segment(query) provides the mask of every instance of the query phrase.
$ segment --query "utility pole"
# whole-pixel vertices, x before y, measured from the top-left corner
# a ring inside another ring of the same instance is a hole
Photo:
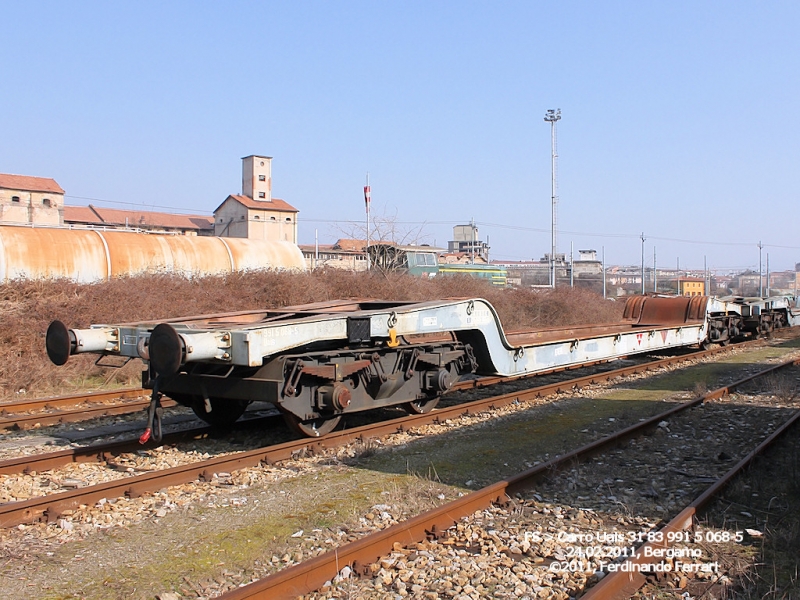
[[[770,274],[769,257],[769,253],[767,253],[766,256],[766,296],[769,297],[770,295]]]
[[[470,264],[474,264],[475,258],[475,238],[476,240],[475,232],[474,217],[470,220],[471,231],[470,254]]]
[[[645,241],[646,239],[642,231],[641,238],[642,246],[642,250],[641,254],[642,256],[641,261],[641,265],[642,295],[646,294],[645,293]]]
[[[366,245],[365,249],[367,261],[367,269],[369,272],[371,268],[369,251],[370,239],[370,215],[371,193],[371,189],[369,183],[369,172],[366,173],[366,184],[364,188],[364,194],[366,210]]]
[[[602,248],[602,266],[603,288],[603,295],[604,299],[607,297],[606,282],[605,257],[604,246]]]
[[[561,118],[561,110],[548,109],[544,118],[545,122],[551,123],[551,212],[552,216],[551,233],[551,253],[550,257],[551,269],[551,287],[556,288],[556,265],[557,239],[556,234],[557,212],[557,145],[556,124]]]
[[[680,296],[680,260],[678,256],[677,260],[676,271],[676,294]]]
[[[574,260],[573,256],[574,248],[574,242],[571,241],[570,248],[570,287],[573,288],[574,286]]]
[[[762,252],[763,246],[760,240],[758,244],[759,252],[759,297],[763,297],[763,288],[762,267]]]
[[[656,252],[656,248],[654,245],[653,254],[654,259],[653,274],[653,292],[657,294],[657,271]]]

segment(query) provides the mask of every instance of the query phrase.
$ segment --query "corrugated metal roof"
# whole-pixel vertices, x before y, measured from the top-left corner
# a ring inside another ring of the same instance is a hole
[[[46,178],[30,176],[9,174],[0,174],[0,188],[18,190],[64,194],[64,190],[51,178]]]

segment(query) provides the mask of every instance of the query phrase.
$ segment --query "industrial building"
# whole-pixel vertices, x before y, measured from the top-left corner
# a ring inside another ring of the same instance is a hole
[[[176,214],[159,212],[102,208],[91,205],[85,206],[64,206],[63,217],[63,224],[71,228],[110,229],[117,229],[145,233],[164,233],[185,235],[210,236],[214,235],[214,223],[213,216]]]
[[[54,179],[21,175],[5,174],[0,174],[0,224],[31,224],[56,226],[63,223],[64,190],[58,185]]]
[[[305,266],[302,254],[297,246],[297,209],[282,200],[271,198],[271,158],[252,155],[242,159],[242,194],[231,195],[209,216],[101,208],[94,206],[64,206],[65,192],[53,179],[18,175],[0,174],[0,282],[22,278],[66,278],[83,283],[142,273],[177,273],[191,276],[274,268],[303,270]]]
[[[228,196],[214,212],[214,235],[221,237],[245,238],[255,240],[297,242],[297,209],[281,199],[272,199],[271,184],[271,157],[252,155],[242,158],[242,194]]]

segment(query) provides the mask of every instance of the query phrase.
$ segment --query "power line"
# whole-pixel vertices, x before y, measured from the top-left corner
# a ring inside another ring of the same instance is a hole
[[[152,204],[144,204],[140,203],[116,201],[89,197],[85,197],[69,195],[63,196],[67,198],[92,201],[93,202],[97,202],[127,206],[135,207],[141,210],[146,210],[150,208],[159,208],[174,211],[179,211],[174,214],[198,214],[186,212],[186,208],[180,207],[168,206]]]
[[[185,208],[165,205],[148,205],[104,199],[71,195],[64,195],[67,198],[134,207],[144,210],[151,208],[159,208],[173,211],[177,214],[199,214],[196,212],[188,212]],[[648,235],[648,239],[678,243],[721,246],[742,247],[752,247],[755,242],[731,242],[708,240],[710,239],[696,240]],[[558,230],[559,234],[606,239],[639,239],[640,234],[610,233],[600,233],[564,230]],[[549,229],[490,222],[476,221],[475,226],[494,228],[512,231],[517,231],[541,233],[550,233]],[[443,220],[441,221],[394,221],[400,225],[447,225],[451,226],[463,224],[463,220]],[[304,218],[300,217],[298,222],[315,223],[348,224],[361,224],[360,220],[336,219]],[[794,250],[800,250],[800,246],[763,243],[763,248],[770,248]]]

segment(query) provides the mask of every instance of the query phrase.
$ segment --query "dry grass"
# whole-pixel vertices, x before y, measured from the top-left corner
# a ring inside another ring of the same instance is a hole
[[[112,386],[137,384],[141,364],[136,360],[120,370],[109,370],[94,366],[95,356],[74,356],[66,366],[58,368],[49,363],[44,348],[45,331],[50,321],[58,318],[70,327],[86,327],[91,324],[154,320],[207,313],[278,307],[340,298],[374,298],[394,300],[422,300],[459,297],[484,297],[496,307],[506,330],[514,329],[618,321],[622,303],[604,302],[599,296],[586,290],[565,288],[553,290],[495,289],[485,282],[467,277],[443,277],[427,280],[402,274],[387,275],[333,271],[316,271],[311,273],[253,272],[191,279],[170,275],[133,277],[88,285],[64,281],[24,281],[0,285],[0,396],[8,400],[23,393],[36,396]]]

